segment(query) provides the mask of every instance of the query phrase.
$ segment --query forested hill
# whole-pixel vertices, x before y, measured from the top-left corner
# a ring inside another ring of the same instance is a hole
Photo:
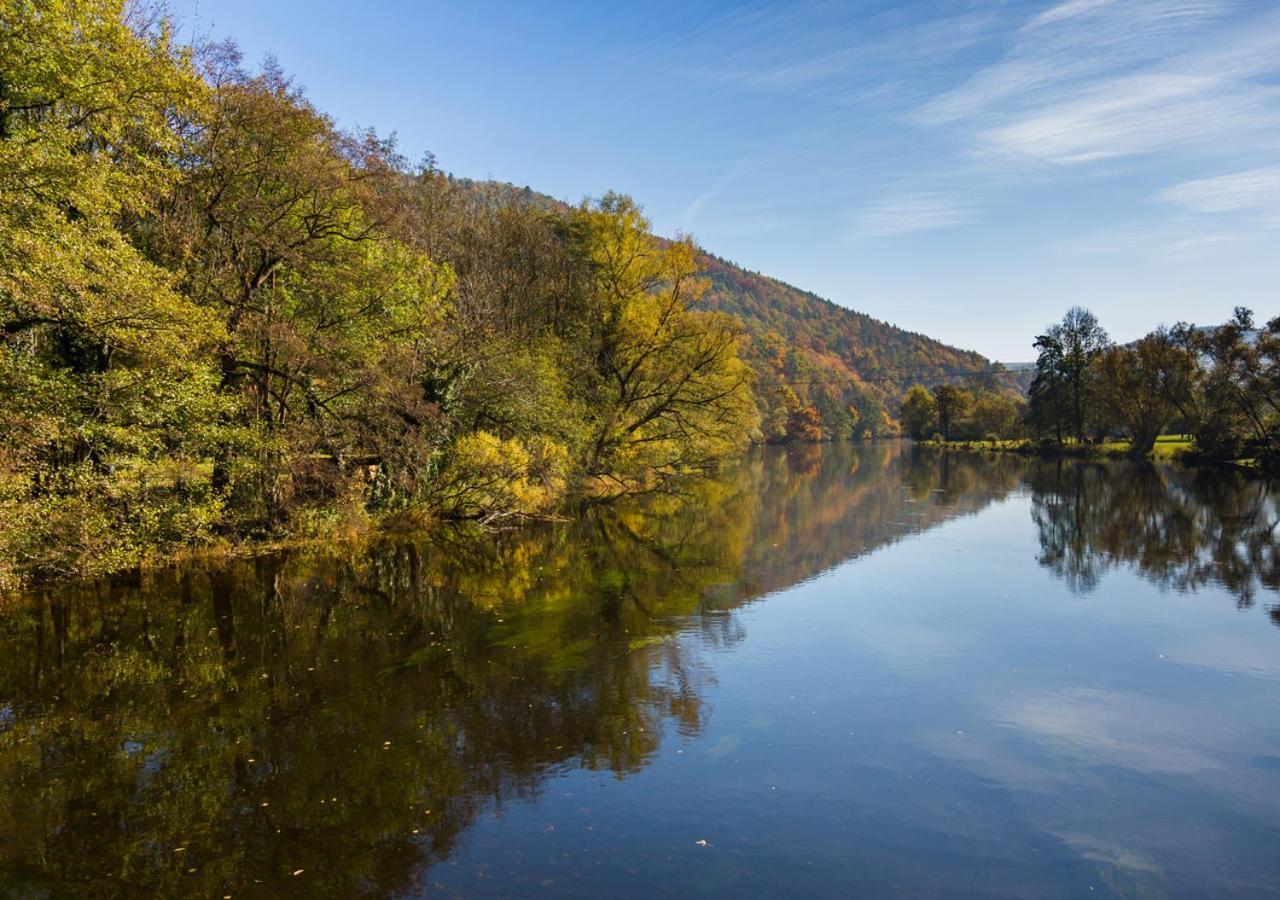
[[[711,284],[701,306],[731,315],[742,323],[749,337],[743,355],[758,372],[757,397],[762,406],[764,439],[842,439],[895,433],[892,418],[906,389],[917,382],[930,386],[980,377],[997,387],[1017,391],[1014,377],[976,352],[957,349],[924,335],[905,330],[760,273],[751,271],[703,250],[698,253],[698,267]],[[491,206],[529,206],[556,214],[568,212],[570,205],[529,188],[502,182],[452,178],[452,183]]]
[[[731,314],[743,323],[751,337],[746,356],[766,380],[774,380],[797,394],[799,400],[817,409],[827,430],[839,404],[833,393],[860,412],[850,424],[854,435],[883,433],[889,427],[881,410],[894,411],[905,390],[915,382],[930,385],[982,377],[1004,388],[1013,385],[1008,376],[980,354],[951,347],[925,335],[910,332],[765,275],[748,270],[704,251],[701,257],[702,268],[712,285],[704,301],[705,307]]]
[[[748,270],[704,251],[703,261],[712,285],[705,302],[708,308],[722,310],[742,320],[752,331],[775,332],[796,345],[817,354],[838,358],[864,379],[900,391],[916,382],[932,383],[991,369],[991,362],[976,352],[951,347],[927,336],[905,330],[760,273]]]

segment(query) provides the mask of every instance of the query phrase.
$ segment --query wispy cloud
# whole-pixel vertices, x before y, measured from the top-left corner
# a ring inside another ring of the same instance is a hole
[[[1087,235],[1066,242],[1059,248],[1067,255],[1123,254],[1184,263],[1201,261],[1223,247],[1252,245],[1260,247],[1275,243],[1280,226],[1280,165],[1272,165],[1178,182],[1157,191],[1152,198],[1169,207],[1169,211],[1094,230]]]
[[[1006,123],[1073,99],[1079,92],[1103,89],[1108,79],[1129,75],[1159,64],[1202,40],[1205,27],[1224,12],[1222,3],[1175,0],[1109,0],[1105,3],[1080,1],[1058,5],[1035,17],[1011,34],[1004,52],[961,83],[924,103],[912,117],[921,124],[984,128],[996,123]]]
[[[1101,8],[1112,4],[1116,0],[1069,0],[1055,6],[1036,16],[1026,25],[1028,29],[1038,27],[1093,12]]]
[[[677,46],[664,51],[688,52],[692,58],[704,58],[703,48],[712,37],[723,47],[713,58],[686,69],[699,79],[753,89],[805,89],[831,96],[863,92],[877,84],[902,83],[901,75],[925,65],[936,65],[988,37],[999,22],[997,12],[982,5],[946,14],[925,16],[894,11],[868,16],[857,6],[817,2],[757,4],[729,12],[687,32]]]
[[[1063,166],[1198,146],[1203,147],[1253,131],[1264,131],[1275,126],[1267,96],[1218,79],[1201,76],[1161,73],[1126,76],[1089,88],[1059,102],[1030,111],[1010,121],[982,130],[977,136],[982,145],[995,152]]]
[[[907,115],[918,128],[959,141],[969,161],[990,173],[970,179],[971,190],[1007,191],[1011,177],[1055,183],[1099,172],[1115,180],[1140,173],[1147,179],[1159,169],[1230,171],[1184,181],[1157,192],[1157,198],[1181,208],[1181,213],[1152,211],[1146,220],[1115,224],[1072,242],[1072,253],[1084,248],[1167,253],[1172,248],[1196,254],[1252,239],[1251,228],[1280,224],[1279,167],[1256,163],[1280,150],[1280,7],[1246,10],[1227,0],[1068,0],[1042,10],[1010,33],[1005,51],[973,72],[965,81],[926,100]],[[1227,213],[1211,227],[1187,217],[1187,213]]]
[[[1280,165],[1263,167],[1211,177],[1185,181],[1166,188],[1157,193],[1157,199],[1180,205],[1195,212],[1209,214],[1253,210],[1280,212]]]
[[[680,220],[680,230],[686,233],[691,232],[699,215],[707,204],[732,184],[746,175],[751,168],[750,163],[740,162],[732,166],[705,190],[686,206]]]
[[[763,0],[704,21],[663,48],[675,72],[750,117],[768,108],[775,131],[743,130],[760,161],[756,176],[799,203],[833,210],[857,237],[893,237],[979,221],[985,209],[1018,209],[1020,192],[1064,189],[1086,177],[1116,186],[1117,193],[1097,222],[1074,243],[1082,247],[1107,230],[1118,235],[1106,247],[1148,246],[1153,232],[1170,235],[1164,246],[1196,247],[1198,252],[1249,238],[1245,213],[1257,219],[1271,207],[1246,205],[1244,192],[1261,191],[1280,150],[1280,5],[1230,0],[1031,0],[1000,4],[973,2],[901,4],[873,14],[843,3],[807,0],[787,4]],[[689,227],[726,186],[722,178],[689,203],[681,220]],[[1214,202],[1239,221],[1216,221],[1210,229],[1189,220]],[[1157,194],[1165,204],[1149,205],[1152,179],[1172,171],[1185,181]],[[1129,242],[1115,212],[1129,213],[1135,237]]]
[[[966,205],[944,195],[929,193],[910,193],[877,201],[858,212],[854,217],[853,235],[860,237],[889,237],[927,230],[957,226],[973,220],[973,212]]]

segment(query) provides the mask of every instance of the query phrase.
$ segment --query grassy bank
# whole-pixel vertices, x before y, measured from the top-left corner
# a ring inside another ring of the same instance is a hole
[[[1065,457],[1095,459],[1131,459],[1132,443],[1124,439],[1081,444],[1073,440],[1061,441],[1023,439],[985,441],[922,441],[921,446],[979,452],[1008,452],[1047,457]],[[1162,435],[1146,458],[1155,461],[1176,461],[1191,464],[1205,464],[1253,468],[1258,464],[1253,459],[1223,460],[1206,457],[1198,451],[1191,435]]]

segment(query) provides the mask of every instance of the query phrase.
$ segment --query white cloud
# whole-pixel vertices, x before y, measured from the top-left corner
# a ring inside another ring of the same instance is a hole
[[[1246,133],[1280,126],[1274,119],[1267,98],[1240,86],[1203,76],[1159,73],[1130,76],[1112,80],[979,133],[978,140],[991,150],[1060,165],[1072,165],[1104,159],[1169,151],[1173,148],[1210,145],[1236,138]]]
[[[1194,3],[1183,0],[1112,0],[1106,3],[1066,3],[1030,21],[1013,39],[1005,55],[986,65],[960,84],[927,101],[911,118],[925,125],[953,124],[981,128],[1031,114],[1074,98],[1080,93],[1102,88],[1109,80],[1152,69],[1202,43],[1206,26],[1223,12],[1221,3]],[[1050,22],[1058,23],[1051,30],[1037,27]]]
[[[1201,722],[1190,723],[1185,709],[1173,702],[1135,693],[1081,688],[1054,691],[1005,707],[1003,721],[1030,736],[1055,744],[1069,755],[1088,760],[1094,765],[1105,764],[1143,771],[1189,774],[1222,765],[1221,754],[1215,745],[1206,741],[1200,733]]]
[[[920,7],[892,8],[870,15],[830,0],[787,4],[762,0],[703,23],[662,48],[675,70],[693,76],[694,84],[744,104],[791,102],[775,132],[755,136],[760,181],[790,197],[792,206],[770,211],[783,216],[854,207],[849,232],[857,237],[890,237],[974,222],[985,208],[1020,209],[1005,198],[1053,186],[1060,190],[1087,177],[1117,189],[1086,230],[1054,242],[1075,252],[1131,251],[1150,256],[1214,254],[1280,227],[1280,207],[1261,198],[1273,159],[1280,158],[1280,5],[1224,0],[1044,0],[1030,7],[974,2],[948,15],[932,16]],[[1158,193],[1161,204],[1144,208],[1152,178],[1170,170],[1187,180]],[[712,184],[685,211],[686,228],[698,217],[723,186]],[[1222,215],[1208,228],[1201,214],[1211,208]],[[870,188],[879,199],[860,209]]]

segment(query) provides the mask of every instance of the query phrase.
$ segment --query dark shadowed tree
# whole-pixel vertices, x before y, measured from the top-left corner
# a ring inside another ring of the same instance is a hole
[[[1196,367],[1195,356],[1167,330],[1161,329],[1128,346],[1112,346],[1097,358],[1097,388],[1102,407],[1109,413],[1111,419],[1123,429],[1131,440],[1131,456],[1143,457],[1150,453],[1157,439],[1175,416],[1189,405]]]
[[[954,428],[967,414],[972,405],[972,396],[965,390],[954,385],[944,384],[936,386],[933,390],[933,396],[936,408],[938,421],[944,440],[950,440]]]

